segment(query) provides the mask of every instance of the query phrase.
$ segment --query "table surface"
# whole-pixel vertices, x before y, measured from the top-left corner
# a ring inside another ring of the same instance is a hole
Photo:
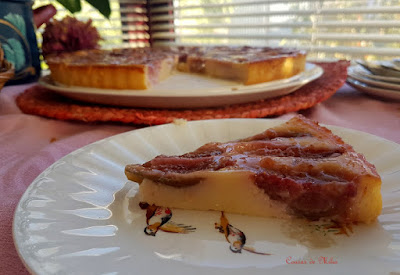
[[[108,123],[96,124],[87,124],[79,122],[62,121],[54,120],[22,113],[15,103],[15,97],[33,84],[27,85],[12,86],[3,88],[0,93],[0,248],[0,274],[28,274],[15,249],[12,236],[12,224],[14,211],[24,191],[39,174],[62,157],[81,147],[101,139],[124,132],[136,129],[136,125],[124,125]],[[300,112],[305,116],[323,123],[354,129],[366,132],[400,143],[400,102],[386,100],[370,97],[348,86],[344,85],[333,97],[307,110]],[[295,115],[295,113],[289,113],[278,118],[287,119]]]

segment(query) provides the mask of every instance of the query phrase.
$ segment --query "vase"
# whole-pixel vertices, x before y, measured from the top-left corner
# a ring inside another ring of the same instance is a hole
[[[14,77],[5,84],[7,85],[11,85],[27,83],[35,81],[39,78],[41,72],[40,61],[40,54],[38,48],[36,36],[36,27],[34,24],[32,7],[33,1],[21,0],[2,0],[0,3],[0,40],[1,46],[4,52],[4,56],[6,60],[13,64],[15,71]]]

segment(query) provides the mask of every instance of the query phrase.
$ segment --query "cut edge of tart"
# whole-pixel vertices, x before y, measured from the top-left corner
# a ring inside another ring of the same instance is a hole
[[[131,89],[136,90],[147,89],[170,76],[175,70],[178,60],[178,56],[171,53],[167,53],[159,51],[149,51],[149,49],[128,49],[100,50],[96,49],[94,50],[85,50],[53,56],[46,57],[46,61],[51,72],[52,79],[57,83],[68,86],[86,87],[104,89]]]
[[[217,78],[233,80],[248,85],[256,84],[288,78],[298,74],[305,70],[306,58],[307,55],[305,51],[281,48],[263,47],[235,46],[237,47],[224,46],[202,47],[178,46],[176,47],[170,47],[169,50],[180,55],[178,66],[178,70],[185,72],[202,74]]]
[[[239,47],[215,46],[213,47],[174,47],[140,48],[105,50],[85,50],[57,55],[46,56],[46,61],[51,72],[52,79],[57,83],[68,86],[78,86],[105,89],[147,89],[163,80],[176,71],[199,74],[216,78],[232,80],[246,85],[250,85],[288,78],[305,71],[306,52],[298,50],[291,50],[280,48],[258,47]]]
[[[326,128],[301,116],[297,116],[285,123],[248,138],[225,143],[208,143],[194,151],[180,156],[159,156],[141,165],[133,164],[125,166],[125,173],[128,179],[139,183],[139,200],[151,204],[173,208],[196,210],[215,210],[254,216],[286,218],[293,217],[302,217],[312,220],[325,219],[343,223],[373,223],[380,214],[382,209],[381,180],[374,166],[361,155]]]

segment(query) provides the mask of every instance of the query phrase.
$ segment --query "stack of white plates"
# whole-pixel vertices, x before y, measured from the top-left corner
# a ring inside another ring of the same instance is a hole
[[[376,96],[378,96],[390,99],[400,100],[400,61],[377,61],[373,62],[357,61],[358,65],[349,67],[348,74],[347,83],[358,90]]]

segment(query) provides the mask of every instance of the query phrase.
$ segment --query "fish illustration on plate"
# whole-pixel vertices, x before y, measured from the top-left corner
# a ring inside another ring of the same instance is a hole
[[[178,233],[185,234],[190,233],[196,230],[194,227],[171,221],[172,216],[172,212],[170,208],[155,205],[151,205],[147,203],[140,203],[139,205],[142,209],[146,209],[146,222],[147,226],[143,229],[145,234],[151,236],[155,236],[159,230],[170,233]]]
[[[246,243],[246,237],[244,233],[242,231],[235,227],[230,224],[224,213],[225,212],[221,212],[220,223],[215,223],[215,229],[218,229],[220,233],[224,234],[226,239],[230,245],[230,250],[235,253],[241,253],[243,249],[244,250],[253,253],[261,255],[272,255],[269,253],[264,253],[256,251],[254,248],[245,245]]]

